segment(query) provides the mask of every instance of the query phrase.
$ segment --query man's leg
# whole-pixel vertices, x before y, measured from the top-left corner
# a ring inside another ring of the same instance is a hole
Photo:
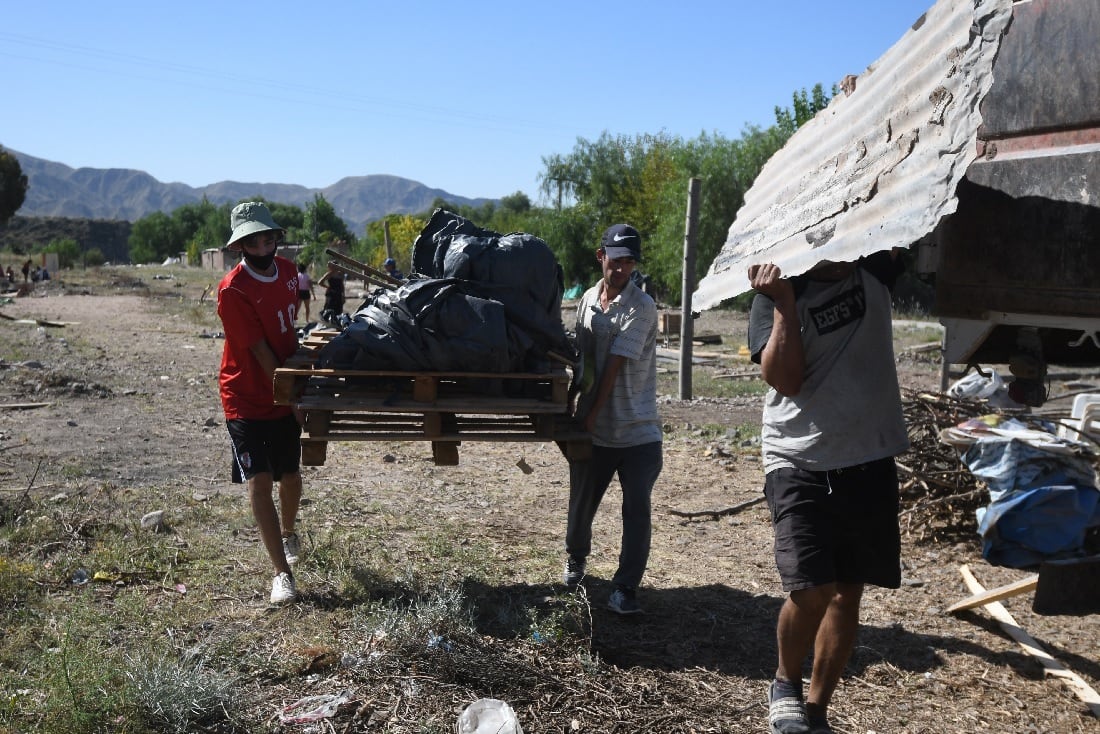
[[[824,719],[832,696],[844,670],[854,646],[858,630],[860,605],[863,589],[863,584],[837,583],[835,593],[822,619],[816,638],[814,650],[814,660],[809,693],[806,700],[808,713],[811,719]]]
[[[302,493],[302,478],[299,472],[283,474],[279,482],[280,514],[283,534],[288,534],[294,532]]]
[[[776,677],[781,680],[791,681],[797,688],[801,689],[802,667],[815,643],[819,631],[836,590],[836,584],[827,584],[821,586],[792,591],[781,608],[777,626],[777,638],[779,659]]]
[[[565,544],[568,553],[577,558],[586,558],[591,550],[592,523],[601,501],[617,467],[617,458],[615,450],[593,445],[591,458],[587,460],[569,462],[570,474],[570,493]]]
[[[273,481],[271,473],[264,472],[256,475],[248,480],[249,495],[253,516],[266,550],[277,574],[285,572],[290,574],[290,568],[284,554],[279,522],[272,494],[273,490]]]
[[[661,471],[663,459],[661,441],[622,450],[622,458],[619,463],[618,474],[623,494],[621,547],[618,568],[613,580],[616,585],[634,589],[640,584],[647,566],[651,541],[651,498],[652,490]]]

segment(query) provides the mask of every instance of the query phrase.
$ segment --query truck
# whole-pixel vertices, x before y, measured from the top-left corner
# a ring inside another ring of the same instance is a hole
[[[1094,366],[1100,364],[1100,3],[1095,0],[1036,0],[1012,3],[1012,16],[993,67],[993,84],[981,104],[981,123],[977,133],[977,155],[957,188],[958,209],[941,221],[932,236],[917,243],[918,269],[935,280],[935,313],[945,328],[944,364],[1007,364],[1013,376],[1009,393],[1018,402],[1036,407],[1045,401],[1047,364]]]
[[[787,275],[796,275],[825,260],[851,260],[881,249],[910,248],[917,271],[934,283],[933,313],[943,325],[943,387],[953,366],[1008,365],[1013,375],[1009,393],[1020,403],[1036,407],[1046,400],[1047,364],[1100,366],[1100,2],[1096,0],[939,0],[865,73],[844,78],[840,93],[768,161],[747,194],[724,246],[692,298],[701,310],[749,289],[744,269],[753,262],[776,261]]]

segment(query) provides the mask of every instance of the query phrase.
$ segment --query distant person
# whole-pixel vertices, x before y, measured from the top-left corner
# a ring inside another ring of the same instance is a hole
[[[326,273],[321,278],[318,283],[325,288],[325,299],[321,319],[335,326],[340,326],[340,316],[344,313],[345,297],[345,283],[346,279],[344,273],[337,267],[335,262],[329,261]]]
[[[656,404],[656,339],[658,324],[656,304],[629,277],[635,265],[641,258],[641,237],[635,228],[621,223],[606,229],[596,253],[603,274],[599,283],[586,291],[578,304],[575,333],[583,364],[575,415],[593,441],[591,459],[569,461],[570,487],[565,544],[567,555],[562,582],[571,587],[583,580],[591,547],[593,519],[613,478],[617,475],[622,492],[622,529],[617,571],[611,579],[614,587],[606,606],[622,616],[642,612],[635,595],[647,567],[651,541],[651,492],[663,467],[662,430]]]
[[[291,407],[274,404],[273,376],[276,369],[298,350],[298,339],[293,325],[297,305],[297,279],[294,262],[275,255],[285,231],[275,223],[264,203],[248,202],[237,205],[231,212],[231,235],[225,248],[243,253],[243,260],[226,275],[218,286],[217,311],[223,325],[225,340],[218,384],[234,455],[233,472],[234,482],[246,481],[252,512],[265,548],[275,570],[270,597],[271,604],[289,603],[298,597],[291,565],[297,562],[301,547],[295,526],[302,494],[301,459],[301,427]],[[279,483],[279,508],[278,513],[272,496],[275,482]]]
[[[15,276],[13,271],[10,265],[9,265],[6,270],[7,279],[11,285],[15,285]]]
[[[404,280],[405,277],[401,271],[396,268],[396,261],[392,258],[386,258],[383,264],[383,266],[386,272],[390,277],[400,280]]]
[[[296,314],[301,312],[304,303],[305,317],[306,324],[310,322],[310,302],[314,289],[314,285],[307,271],[308,265],[305,263],[299,263],[298,267],[297,282],[297,296],[298,298]]]
[[[41,279],[41,270],[39,266],[35,266],[31,274],[31,282],[39,282]]]
[[[42,281],[46,281],[50,280],[50,275],[48,269],[44,266],[41,270],[40,278]]]
[[[21,270],[23,277],[24,283],[29,281],[32,260],[28,259],[23,264]]]
[[[777,625],[778,665],[768,690],[770,731],[779,734],[829,734],[828,707],[856,642],[864,585],[896,589],[900,584],[899,484],[895,456],[907,450],[908,442],[893,351],[890,295],[900,270],[894,253],[880,252],[853,263],[822,262],[806,274],[785,279],[776,264],[751,264],[747,274],[756,293],[751,308],[748,331],[750,356],[771,388],[765,398],[761,435],[765,494],[773,526],[775,563],[787,598],[779,612]],[[808,691],[803,691],[803,667],[812,656]]]

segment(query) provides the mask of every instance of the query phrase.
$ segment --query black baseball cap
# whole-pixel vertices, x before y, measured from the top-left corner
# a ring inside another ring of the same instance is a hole
[[[629,257],[638,262],[642,262],[641,249],[641,237],[637,230],[628,224],[615,224],[608,228],[604,233],[601,240],[601,247],[609,259],[616,259]]]

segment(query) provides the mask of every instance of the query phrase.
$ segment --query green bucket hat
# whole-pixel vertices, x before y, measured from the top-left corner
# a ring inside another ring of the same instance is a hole
[[[231,213],[231,223],[232,233],[224,249],[239,250],[240,246],[235,244],[240,240],[255,233],[272,230],[285,231],[282,227],[275,223],[267,207],[262,202],[245,202],[235,206]]]

